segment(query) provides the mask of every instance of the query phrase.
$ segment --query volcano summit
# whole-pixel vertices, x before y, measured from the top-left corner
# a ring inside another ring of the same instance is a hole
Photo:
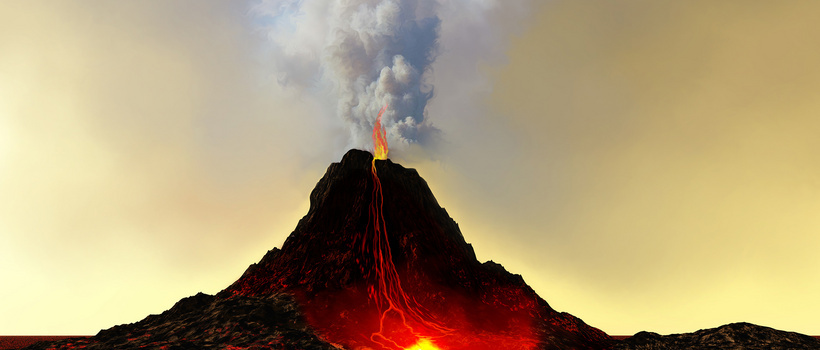
[[[491,261],[479,263],[470,244],[466,243],[456,223],[438,203],[426,183],[414,169],[407,169],[389,160],[374,160],[370,152],[351,150],[337,163],[332,164],[310,195],[310,208],[280,249],[273,248],[257,263],[250,266],[238,280],[215,296],[201,294],[181,300],[171,309],[133,324],[117,326],[101,332],[94,337],[49,345],[58,348],[226,348],[422,350],[543,349],[606,349],[613,345],[612,337],[569,314],[556,312],[525,283],[521,276],[509,273],[502,266]]]

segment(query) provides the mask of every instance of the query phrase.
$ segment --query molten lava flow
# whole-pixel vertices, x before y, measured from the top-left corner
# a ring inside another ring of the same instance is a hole
[[[364,251],[368,250],[366,244],[371,243],[370,248],[374,254],[374,268],[376,276],[376,286],[371,286],[370,295],[378,307],[380,315],[379,322],[379,330],[371,335],[370,340],[387,349],[426,350],[438,350],[421,332],[426,334],[433,333],[440,336],[452,331],[430,320],[429,316],[415,300],[407,295],[402,287],[399,275],[394,265],[383,214],[383,196],[381,183],[377,174],[375,163],[376,159],[385,160],[388,152],[385,130],[381,123],[381,116],[387,108],[386,104],[378,114],[373,133],[373,137],[375,154],[372,162],[371,171],[373,182],[373,189],[369,215],[370,223],[368,229],[372,228],[372,237],[364,241]],[[400,344],[406,344],[416,342],[411,347],[405,348]]]
[[[419,342],[411,346],[404,349],[405,350],[440,350],[440,348],[436,347],[430,340],[426,339],[421,339]]]

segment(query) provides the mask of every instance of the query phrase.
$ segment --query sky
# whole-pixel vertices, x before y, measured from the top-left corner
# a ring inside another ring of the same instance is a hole
[[[384,101],[395,105],[386,122],[393,161],[419,170],[482,261],[492,260],[519,274],[556,310],[568,312],[612,335],[630,335],[642,330],[676,334],[742,321],[808,334],[820,334],[815,315],[820,314],[820,137],[820,45],[820,28],[814,22],[820,3],[804,1],[531,1],[403,0],[333,2],[366,4],[350,8],[284,1],[0,1],[0,305],[0,335],[88,334],[164,311],[181,298],[201,292],[214,294],[237,279],[246,267],[283,242],[307,210],[309,193],[329,165],[351,148],[372,148],[363,136]],[[412,4],[415,11],[399,12],[393,3]],[[361,38],[364,47],[342,45]]]

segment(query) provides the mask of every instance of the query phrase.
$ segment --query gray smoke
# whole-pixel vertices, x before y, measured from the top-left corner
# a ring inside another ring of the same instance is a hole
[[[432,66],[439,53],[440,32],[452,36],[446,40],[457,44],[445,49],[447,54],[464,56],[461,62],[474,68],[465,70],[474,75],[478,61],[497,54],[504,32],[493,27],[493,22],[502,17],[508,8],[520,9],[526,6],[523,1],[514,5],[505,4],[500,0],[333,0],[329,1],[293,0],[261,0],[252,9],[256,24],[263,28],[272,47],[270,54],[278,83],[317,99],[321,105],[335,105],[329,111],[342,119],[350,132],[349,147],[372,149],[371,133],[378,111],[386,104],[390,106],[382,117],[391,151],[404,149],[413,144],[428,148],[436,143],[441,133],[427,117],[428,104],[434,95]],[[442,14],[448,22],[442,25]]]
[[[427,144],[438,132],[426,118],[426,106],[434,94],[430,78],[432,71],[430,66],[436,57],[440,20],[436,14],[437,3],[431,0],[337,1],[311,1],[280,0],[260,2],[254,9],[257,20],[267,28],[268,37],[275,46],[273,56],[279,83],[301,89],[318,97],[337,100],[336,112],[350,128],[351,146],[368,148],[371,143],[370,135],[378,111],[385,104],[390,106],[382,117],[391,147],[414,143]]]

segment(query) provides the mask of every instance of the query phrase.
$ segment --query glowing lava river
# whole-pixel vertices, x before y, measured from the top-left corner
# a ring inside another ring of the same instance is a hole
[[[377,160],[387,160],[388,147],[384,128],[380,122],[387,105],[380,110],[373,130],[374,156],[371,165],[371,171],[373,183],[372,198],[369,210],[370,224],[367,231],[368,237],[363,240],[362,253],[374,255],[376,282],[376,286],[371,287],[370,294],[379,310],[379,330],[371,335],[370,340],[387,349],[405,349],[399,342],[407,338],[418,341],[406,349],[439,349],[432,343],[431,336],[440,337],[452,331],[434,321],[430,315],[411,297],[407,295],[402,287],[401,280],[394,264],[383,214],[383,192],[375,164]],[[421,333],[423,330],[427,335]]]

